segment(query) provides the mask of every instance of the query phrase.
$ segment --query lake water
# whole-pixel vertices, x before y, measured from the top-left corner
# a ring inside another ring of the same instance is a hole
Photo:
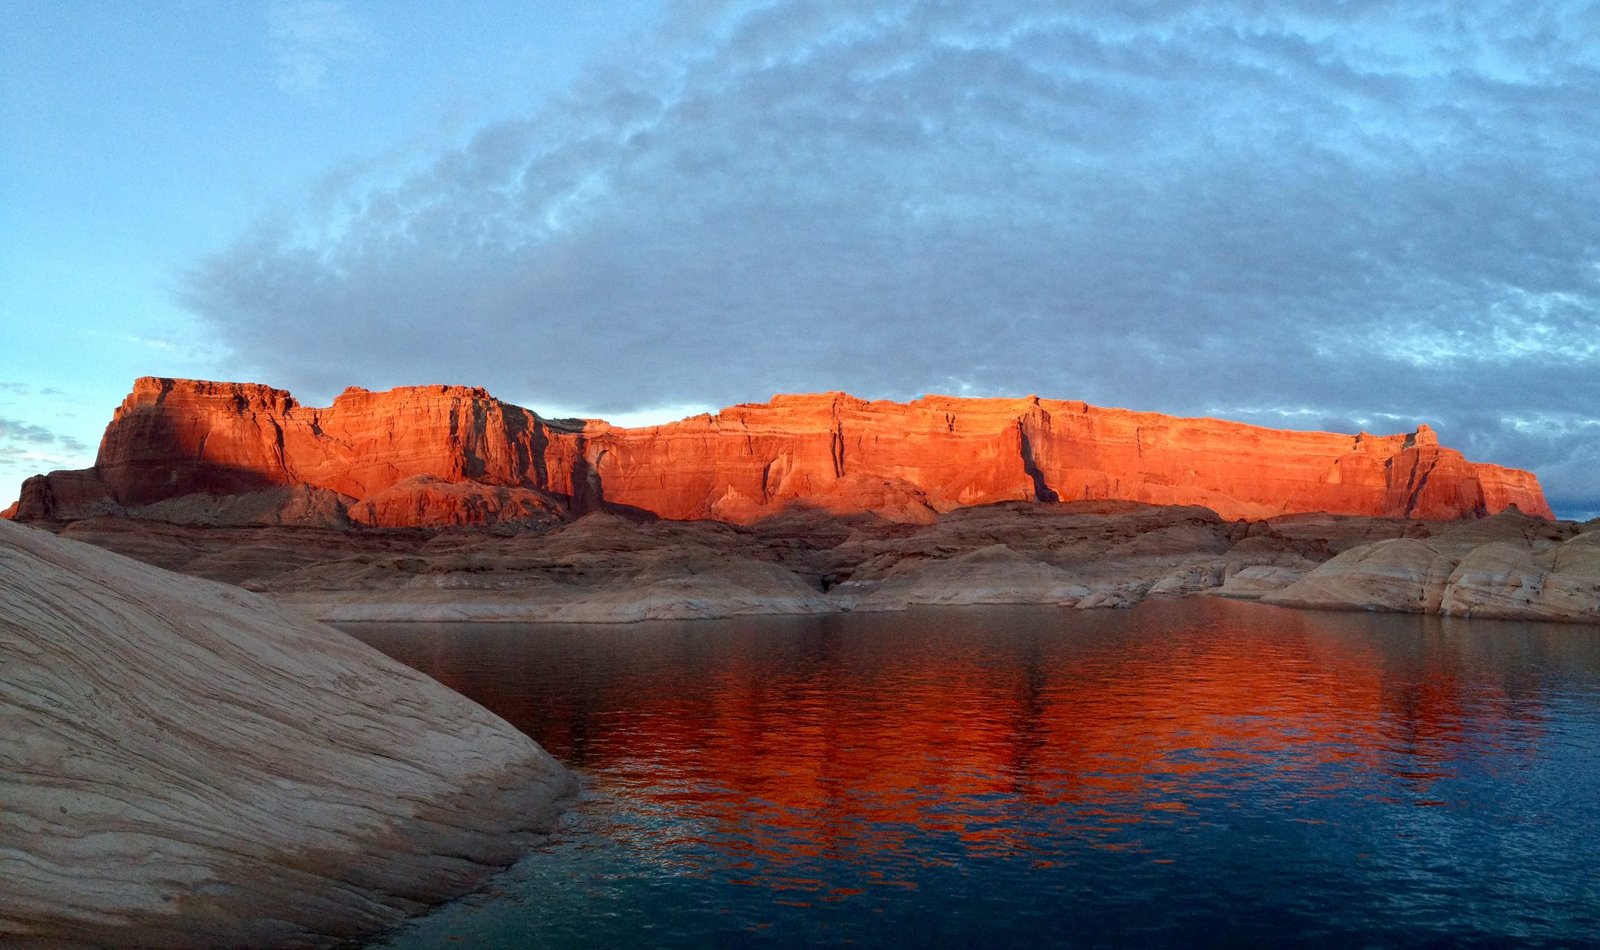
[[[1117,611],[993,608],[608,626],[430,624],[351,627],[359,637],[497,711],[580,773],[586,790],[555,839],[476,895],[414,920],[382,946],[786,946],[853,943],[906,946],[1101,945],[1600,945],[1600,628],[1305,612],[1195,598]]]

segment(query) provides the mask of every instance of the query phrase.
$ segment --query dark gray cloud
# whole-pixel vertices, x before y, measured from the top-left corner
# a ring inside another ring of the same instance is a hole
[[[90,448],[77,438],[56,432],[46,427],[17,420],[0,417],[0,444],[8,444],[14,447],[24,446],[57,448],[72,453],[84,453]]]
[[[68,396],[54,387],[28,383],[0,381],[0,509],[8,505],[21,481],[31,475],[62,469],[79,468],[93,463],[96,448],[64,430],[74,428],[65,424],[77,415],[63,407],[72,404]],[[20,418],[30,416],[34,419],[55,420],[45,424]]]
[[[57,435],[44,427],[15,420],[0,418],[0,441],[25,442],[40,444],[53,443],[57,442]]]
[[[4,482],[15,485],[15,479],[80,463],[83,457],[92,453],[92,448],[76,438],[54,431],[48,427],[0,416],[0,470],[6,477]],[[0,392],[22,393],[32,388],[25,385],[0,383]],[[0,507],[5,506],[6,500],[0,498]]]
[[[318,396],[346,386],[462,380],[526,402],[619,411],[664,404],[736,402],[784,391],[844,388],[868,396],[905,397],[928,391],[1048,395],[1181,413],[1216,412],[1267,424],[1400,431],[1426,419],[1475,457],[1538,469],[1558,507],[1600,511],[1600,55],[1600,8],[1592,3],[1108,3],[1104,4],[824,2],[682,5],[629,69],[593,73],[562,100],[485,129],[423,167],[352,182],[304,221],[265,223],[188,274],[185,301],[233,347],[241,371]]]

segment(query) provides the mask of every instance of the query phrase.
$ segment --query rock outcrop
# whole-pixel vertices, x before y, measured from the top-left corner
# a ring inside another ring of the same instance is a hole
[[[111,513],[149,514],[152,505],[207,514],[215,524],[350,521],[387,527],[468,524],[539,525],[600,509],[678,520],[709,519],[745,525],[786,510],[809,509],[923,523],[956,508],[998,502],[1118,499],[1162,505],[1201,505],[1230,520],[1312,512],[1400,518],[1444,519],[1491,514],[1512,507],[1548,518],[1549,508],[1532,474],[1467,460],[1441,445],[1426,425],[1409,434],[1382,436],[1287,431],[1040,399],[970,399],[930,396],[907,403],[869,402],[838,393],[782,397],[656,427],[623,429],[598,421],[548,420],[473,388],[442,386],[344,392],[327,409],[302,406],[289,393],[261,385],[143,378],[115,414],[92,469],[39,476],[25,483],[15,516],[20,521],[67,521]],[[227,510],[206,499],[264,497]],[[284,502],[284,489],[316,493]]]
[[[1326,609],[1400,611],[1462,617],[1600,623],[1600,530],[1584,530],[1570,523],[1549,523],[1509,512],[1484,521],[1453,526],[1426,540],[1404,538],[1385,540],[1347,550],[1280,589],[1263,592],[1260,599],[1271,604]]]
[[[482,708],[343,634],[239,589],[175,574],[18,524],[0,523],[0,908],[0,945],[241,946],[327,944],[383,929],[408,912],[461,892],[523,853],[537,834],[550,828],[561,797],[573,791],[572,777],[534,743]]]
[[[1398,538],[1381,541],[1343,552],[1297,581],[1279,590],[1266,593],[1262,598],[1266,603],[1322,609],[1381,609],[1387,611],[1415,613],[1437,613],[1455,562],[1425,541],[1407,538]]]
[[[356,556],[314,563],[251,584],[328,621],[541,621],[579,623],[705,618],[749,615],[828,613],[840,609],[795,571],[757,556],[759,548],[724,525],[661,523],[638,525],[617,516],[595,512],[550,534],[520,533],[500,537],[469,532],[441,535],[403,555]]]
[[[1381,537],[1428,531],[1427,522],[1309,516],[1264,523],[1225,522],[1209,509],[1119,502],[1006,503],[957,509],[924,524],[796,510],[746,527],[709,521],[638,521],[599,511],[547,531],[458,528],[443,530],[344,530],[287,526],[206,527],[115,517],[94,518],[59,526],[64,536],[93,543],[167,568],[245,586],[328,620],[498,620],[600,622],[863,610],[897,610],[912,606],[1008,603],[1108,607],[1211,590],[1253,567],[1303,574],[1337,551]]]
[[[1600,584],[1600,568],[1583,557],[1595,528],[1507,513],[1486,519],[1443,522],[1319,515],[1288,516],[1257,522],[1225,521],[1206,508],[1105,501],[1050,504],[1011,502],[957,509],[925,523],[892,522],[869,515],[837,516],[814,510],[795,510],[746,526],[707,521],[638,521],[599,511],[546,530],[463,527],[435,530],[344,529],[291,526],[211,527],[105,516],[52,526],[62,533],[163,567],[244,586],[328,620],[493,620],[602,622],[861,610],[898,610],[919,605],[1042,604],[1087,608],[1127,606],[1146,599],[1202,594],[1261,600],[1306,580],[1291,596],[1300,606],[1435,611],[1444,603],[1444,582],[1472,549],[1504,542],[1543,554],[1589,527],[1585,539],[1550,556],[1550,569],[1576,584]],[[1348,552],[1334,569],[1311,578],[1317,566]],[[1575,610],[1555,619],[1586,619]]]
[[[595,420],[548,420],[475,388],[444,386],[344,392],[327,408],[302,407],[289,393],[262,385],[142,378],[114,415],[93,468],[30,478],[12,515],[183,572],[243,584],[328,619],[614,621],[843,610],[895,610],[921,604],[1052,603],[1090,609],[1200,592],[1304,605],[1586,619],[1586,564],[1575,547],[1560,565],[1539,561],[1556,526],[1534,475],[1468,460],[1440,444],[1427,426],[1391,437],[1286,431],[1048,400],[927,397],[909,403],[869,402],[838,393],[781,397],[655,427],[623,429]],[[1498,548],[1467,556],[1496,541],[1523,546],[1525,557]]]

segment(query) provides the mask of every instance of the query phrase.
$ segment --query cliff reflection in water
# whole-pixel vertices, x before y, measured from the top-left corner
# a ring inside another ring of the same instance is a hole
[[[1594,767],[1573,776],[1561,756],[1593,740],[1600,640],[1580,629],[1301,612],[1189,599],[1116,612],[989,609],[609,627],[361,626],[354,632],[503,715],[589,779],[605,806],[647,817],[607,826],[639,851],[796,899],[851,901],[865,888],[921,887],[928,869],[999,858],[1007,867],[1050,869],[1117,852],[1148,866],[1204,860],[1223,873],[1233,861],[1272,881],[1345,879],[1349,867],[1369,860],[1376,893],[1443,863],[1453,876],[1498,875],[1505,860],[1537,863],[1563,843],[1518,838],[1528,796],[1596,792]],[[1550,731],[1552,696],[1587,698],[1580,724]],[[1538,899],[1581,906],[1594,876],[1575,863],[1579,879]],[[1427,810],[1460,815],[1462,824],[1436,827]],[[1452,855],[1459,834],[1492,838]],[[1032,886],[1025,874],[997,884]],[[1159,870],[1140,886],[1162,888]]]

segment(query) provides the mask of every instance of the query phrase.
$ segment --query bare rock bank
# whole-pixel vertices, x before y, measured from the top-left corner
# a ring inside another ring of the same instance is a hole
[[[0,866],[0,944],[184,946],[322,945],[381,930],[412,911],[465,891],[520,855],[552,824],[573,777],[533,742],[488,711],[343,634],[244,590],[173,573],[34,529],[0,521]]]
[[[487,620],[615,623],[641,620],[896,610],[916,605],[1043,604],[1086,608],[1126,606],[1149,597],[1171,597],[1213,590],[1245,571],[1274,571],[1300,576],[1339,551],[1378,538],[1428,534],[1428,523],[1407,520],[1305,515],[1272,522],[1226,521],[1206,508],[1102,501],[1049,504],[1014,502],[957,509],[919,524],[809,510],[794,510],[753,524],[637,520],[597,512],[567,523],[537,527],[379,530],[310,528],[288,525],[208,526],[104,516],[51,526],[62,533],[169,569],[238,584],[332,622]]]
[[[1009,502],[960,508],[917,523],[799,508],[748,525],[629,518],[605,511],[554,524],[426,529],[316,528],[292,525],[208,526],[106,516],[40,526],[171,569],[243,586],[327,621],[512,621],[604,623],[758,615],[900,610],[919,605],[1042,604],[1083,609],[1126,607],[1146,599],[1210,594],[1311,607],[1392,610],[1471,610],[1473,615],[1596,622],[1600,568],[1587,558],[1586,526],[1508,512],[1486,519],[1443,521],[1307,514],[1229,521],[1199,506],[1153,506],[1120,500],[1064,503]],[[1540,597],[1512,596],[1522,613],[1489,613],[1488,605],[1467,607],[1465,598],[1506,584],[1474,549],[1508,543],[1541,561]],[[1442,586],[1461,565],[1469,573],[1447,603]]]
[[[1349,549],[1280,589],[1265,592],[1259,599],[1267,603],[1307,608],[1428,613],[1462,617],[1600,623],[1600,529],[1596,523],[1551,522],[1510,512],[1479,521],[1454,524],[1427,539],[1403,538],[1383,540]]]

